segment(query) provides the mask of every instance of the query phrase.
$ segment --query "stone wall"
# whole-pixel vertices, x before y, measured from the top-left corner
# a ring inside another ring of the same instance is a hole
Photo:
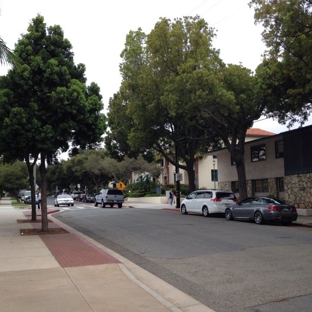
[[[299,215],[312,215],[312,173],[308,174],[294,175],[284,177],[284,192],[280,194],[278,192],[275,178],[268,178],[269,193],[260,195],[268,195],[276,197],[286,201],[289,204],[293,205],[297,208]],[[247,184],[247,192],[248,196],[256,196],[253,192],[252,185],[252,181],[248,179]],[[225,182],[219,182],[219,188],[222,189],[231,190],[231,181]],[[236,194],[237,198],[239,198],[239,194]]]
[[[293,175],[289,176],[285,176],[284,180],[285,190],[285,201],[296,206],[296,208],[303,209],[312,209],[312,174]]]

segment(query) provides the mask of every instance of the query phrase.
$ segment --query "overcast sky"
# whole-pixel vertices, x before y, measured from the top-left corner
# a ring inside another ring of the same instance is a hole
[[[87,84],[94,82],[100,86],[105,109],[107,109],[109,98],[119,90],[121,80],[119,72],[120,54],[124,46],[126,36],[130,30],[136,30],[140,27],[146,34],[151,31],[160,17],[173,18],[198,15],[206,20],[210,27],[216,28],[217,36],[213,45],[220,50],[221,57],[225,63],[241,64],[254,71],[257,66],[261,61],[261,56],[265,48],[261,36],[262,26],[255,26],[253,16],[253,10],[248,7],[248,0],[162,0],[155,1],[141,0],[116,0],[112,1],[96,0],[83,1],[79,0],[0,0],[0,35],[9,47],[13,49],[21,35],[27,32],[27,28],[32,19],[39,14],[43,16],[47,25],[60,25],[64,32],[65,37],[72,43],[75,63],[82,63],[86,65]],[[255,122],[254,127],[278,133],[288,129],[272,120],[265,120],[259,122]],[[0,75],[6,74],[8,67],[0,66]]]

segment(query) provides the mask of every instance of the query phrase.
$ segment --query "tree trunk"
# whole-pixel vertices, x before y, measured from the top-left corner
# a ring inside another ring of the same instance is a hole
[[[48,226],[47,207],[47,189],[46,191],[47,184],[46,175],[45,158],[45,154],[41,152],[40,176],[41,174],[41,205],[42,225],[42,230],[43,232],[47,232],[48,230]]]
[[[243,162],[240,163],[236,165],[237,175],[238,175],[239,193],[239,200],[242,200],[246,198],[247,196],[247,190],[246,175],[245,164],[243,159]]]
[[[248,128],[242,126],[238,131],[234,132],[230,142],[225,135],[222,139],[231,155],[231,158],[235,163],[237,173],[239,189],[239,200],[244,200],[247,196],[247,184],[246,180],[245,157],[245,143],[246,133]]]
[[[187,169],[189,184],[189,193],[190,193],[196,190],[195,177],[195,171],[193,167],[194,163],[192,161],[192,164],[187,164]]]
[[[36,195],[36,188],[34,178],[34,167],[36,164],[36,157],[32,165],[30,162],[28,157],[27,159],[26,157],[26,162],[29,176],[29,180],[31,191],[32,204],[31,205],[32,208],[31,213],[31,219],[32,221],[36,221],[37,220],[36,215],[36,202],[34,199]]]

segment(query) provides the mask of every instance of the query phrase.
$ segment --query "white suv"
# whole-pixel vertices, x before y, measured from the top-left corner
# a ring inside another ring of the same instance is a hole
[[[237,199],[233,193],[233,192],[225,190],[197,190],[188,195],[182,202],[180,210],[181,210],[182,214],[187,214],[188,212],[193,213],[200,213],[206,217],[210,214],[217,213],[224,213],[226,208],[236,203]]]

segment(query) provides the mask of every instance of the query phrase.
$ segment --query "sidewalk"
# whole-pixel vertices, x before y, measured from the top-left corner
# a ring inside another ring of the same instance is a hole
[[[92,312],[103,311],[107,312],[132,311],[138,312],[142,311],[165,312],[171,311],[204,312],[213,312],[214,311],[179,290],[102,245],[62,223],[49,214],[49,228],[63,228],[68,233],[58,234],[36,235],[22,235],[24,229],[29,229],[41,227],[41,223],[24,221],[30,216],[30,211],[12,207],[10,199],[0,199],[0,246],[1,250],[0,259],[0,290],[1,296],[0,311],[11,312],[15,311],[48,312],[67,311],[82,312]],[[41,215],[39,210],[38,221]]]

